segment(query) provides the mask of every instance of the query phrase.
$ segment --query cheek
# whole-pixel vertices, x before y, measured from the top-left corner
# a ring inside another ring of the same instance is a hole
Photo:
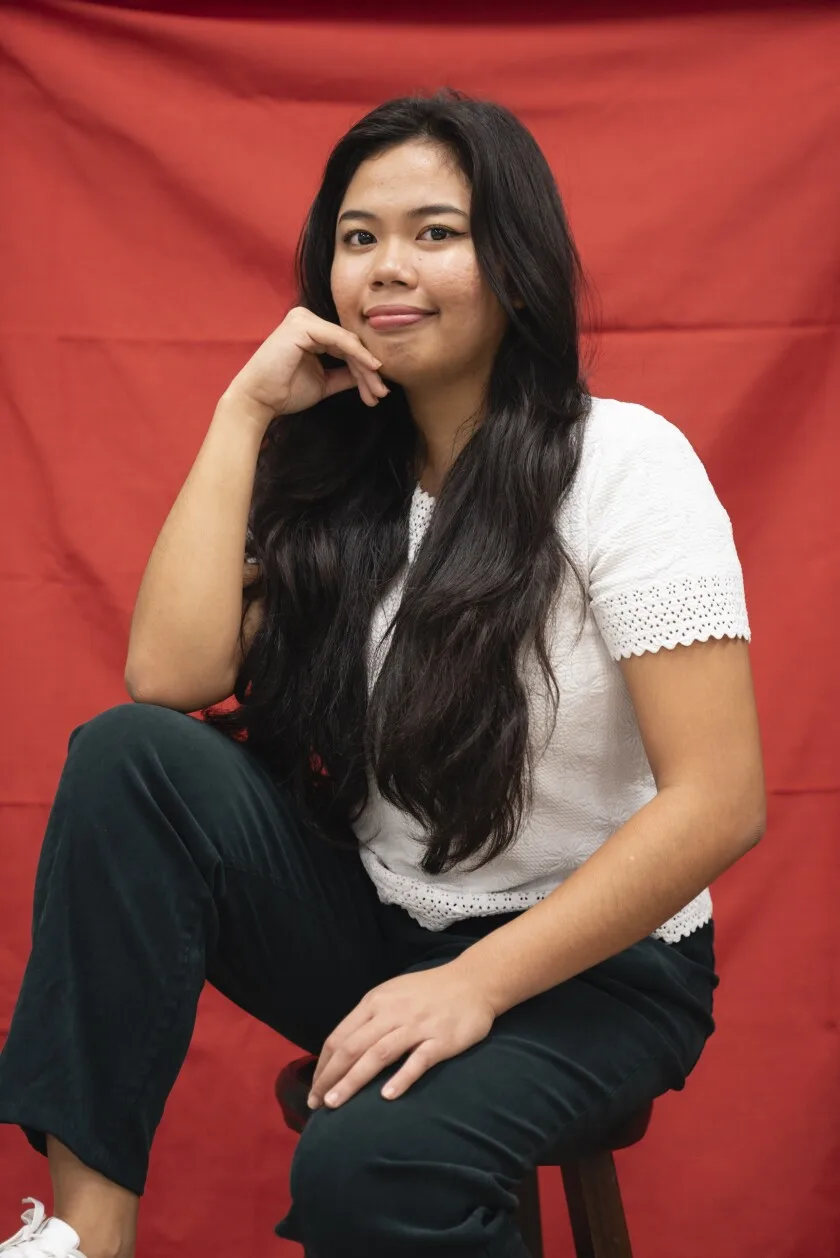
[[[445,285],[441,285],[440,293],[441,305],[446,313],[446,335],[460,341],[484,337],[493,331],[501,313],[496,300],[483,277],[474,267],[461,267],[457,272],[454,268]]]
[[[482,302],[485,292],[485,285],[474,261],[453,256],[450,262],[439,270],[434,279],[434,292],[442,307],[456,311],[460,314],[465,310],[476,310]]]
[[[488,323],[495,300],[487,285],[474,257],[459,257],[453,254],[451,262],[438,273],[433,294],[448,317],[445,322],[449,324],[447,333],[457,337],[474,335],[476,330]]]
[[[334,265],[331,272],[331,289],[334,303],[341,323],[345,324],[352,322],[357,310],[359,302],[358,297],[359,287],[347,265]]]

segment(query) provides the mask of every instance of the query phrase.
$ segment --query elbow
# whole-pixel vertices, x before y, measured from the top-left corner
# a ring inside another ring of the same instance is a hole
[[[142,698],[143,692],[137,672],[130,662],[126,666],[123,679],[125,688],[128,695],[131,700],[138,703],[146,701]]]
[[[158,673],[151,675],[129,665],[124,671],[124,685],[130,699],[135,703],[159,706],[186,713],[197,712],[225,701],[234,693],[235,675],[228,670],[215,676],[188,677],[184,676],[164,678]]]
[[[757,816],[746,830],[746,850],[750,850],[759,844],[766,832],[767,821],[765,808]]]
[[[147,703],[156,704],[160,702],[158,696],[162,688],[159,670],[150,668],[147,661],[141,661],[135,656],[129,655],[125,668],[123,679],[125,688],[131,700],[136,703]]]
[[[736,859],[756,847],[764,836],[767,826],[767,805],[765,781],[761,764],[753,765],[732,778],[728,784],[719,781],[708,784],[708,797],[712,799],[720,821],[721,828],[736,851]]]
[[[742,820],[738,828],[738,832],[743,854],[757,846],[766,833],[767,820],[766,795],[762,786],[753,804],[741,812]]]
[[[767,822],[764,790],[745,790],[741,783],[725,793],[708,782],[700,794],[692,786],[690,801],[682,804],[701,820],[727,867],[758,845],[766,831]]]
[[[139,704],[150,704],[160,706],[173,706],[163,700],[161,688],[149,684],[146,680],[141,678],[134,672],[126,670],[124,677],[124,685],[127,693],[132,702]]]
[[[756,846],[764,836],[767,826],[767,801],[766,784],[762,765],[758,774],[754,792],[754,803],[751,818],[752,823],[749,832],[751,840],[750,847]]]
[[[200,710],[204,705],[198,700],[194,700],[175,688],[148,685],[139,681],[134,677],[124,676],[124,685],[130,700],[136,704],[151,705],[187,713]]]

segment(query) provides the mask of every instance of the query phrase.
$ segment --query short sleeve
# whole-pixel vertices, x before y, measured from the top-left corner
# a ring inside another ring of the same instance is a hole
[[[594,425],[589,471],[587,515],[590,596],[593,615],[611,657],[616,660],[692,642],[725,637],[751,638],[741,569],[730,520],[711,483],[701,460],[679,428],[643,406],[614,402]]]

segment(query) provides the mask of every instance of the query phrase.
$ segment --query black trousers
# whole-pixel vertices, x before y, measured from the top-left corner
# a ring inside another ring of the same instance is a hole
[[[250,752],[191,717],[158,707],[123,704],[75,729],[48,823],[36,879],[32,950],[0,1065],[0,1121],[21,1125],[33,1147],[44,1153],[46,1132],[54,1135],[88,1165],[139,1195],[144,1187],[152,1138],[190,1043],[199,995],[205,980],[302,1049],[317,1053],[328,1034],[371,987],[400,972],[443,964],[510,916],[469,920],[439,933],[425,930],[399,908],[381,905],[355,851],[343,851],[305,834],[280,787]],[[525,1250],[514,1221],[515,1187],[550,1146],[579,1152],[645,1101],[684,1084],[714,1026],[710,1011],[716,986],[711,924],[674,946],[651,938],[500,1016],[485,1041],[433,1068],[398,1101],[385,1101],[378,1090],[395,1065],[336,1111],[315,1111],[299,1143],[291,1171],[292,1209],[276,1230],[321,1258],[406,1258],[434,1253],[442,1258],[524,1258]]]

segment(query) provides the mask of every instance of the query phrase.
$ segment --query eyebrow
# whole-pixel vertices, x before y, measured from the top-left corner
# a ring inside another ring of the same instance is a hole
[[[433,204],[418,207],[407,212],[407,217],[411,219],[423,218],[431,215],[454,214],[468,219],[469,215],[458,207],[447,204]],[[339,216],[338,224],[350,218],[360,219],[366,221],[379,221],[377,214],[362,210],[347,209]]]

